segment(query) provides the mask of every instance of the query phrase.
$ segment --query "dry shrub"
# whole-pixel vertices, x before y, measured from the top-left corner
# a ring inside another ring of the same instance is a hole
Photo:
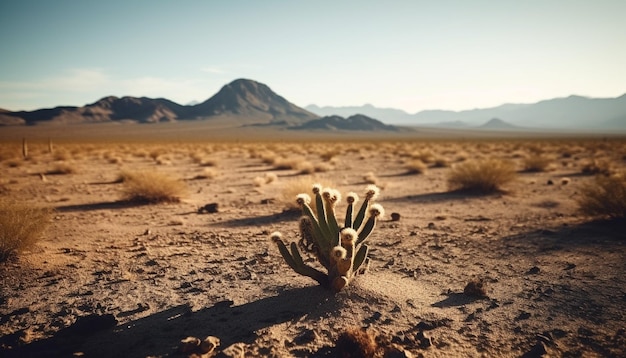
[[[471,191],[481,193],[490,193],[500,190],[501,186],[515,179],[516,172],[513,164],[507,161],[496,159],[488,159],[484,160],[477,160],[465,162],[452,167],[448,175],[448,185],[450,190],[458,190]]]
[[[601,216],[613,218],[626,218],[626,176],[622,173],[610,176],[597,176],[593,182],[583,186],[580,195],[577,200],[581,210],[584,214],[592,216]]]
[[[531,155],[524,158],[523,163],[523,170],[526,172],[543,172],[547,170],[551,164],[552,159],[543,155],[537,154],[535,155]]]
[[[597,159],[593,159],[583,165],[581,169],[581,173],[588,175],[593,175],[602,174],[607,175],[612,172],[612,168],[611,163],[607,160]]]
[[[367,331],[357,328],[349,328],[340,334],[336,342],[337,356],[339,357],[362,358],[373,358],[379,349],[375,336]]]
[[[193,179],[212,179],[216,178],[219,174],[218,171],[213,168],[209,167],[210,168],[204,168],[201,173],[200,173],[193,177]]]
[[[58,163],[53,166],[53,168],[47,171],[46,174],[51,175],[73,174],[77,172],[77,171],[76,167],[69,163]]]
[[[450,166],[450,163],[448,159],[441,157],[437,157],[432,164],[432,167],[435,168],[445,168]]]
[[[36,207],[25,204],[7,200],[0,200],[0,262],[4,261],[11,256],[31,247],[39,240],[41,235],[47,226],[51,217],[52,210],[48,209]]]
[[[267,173],[263,176],[258,176],[253,179],[253,182],[255,186],[259,187],[266,184],[269,184],[276,181],[278,177],[275,173]]]
[[[311,176],[302,176],[295,179],[284,181],[283,189],[278,198],[279,202],[285,205],[286,208],[290,210],[300,210],[300,206],[296,202],[296,197],[298,194],[305,193],[313,196],[312,192],[313,184],[320,183],[324,188],[329,187],[333,188],[336,187],[333,183],[322,181]],[[315,200],[312,200],[311,206],[315,211]]]
[[[179,202],[185,196],[187,189],[185,185],[182,181],[174,179],[164,174],[151,171],[143,171],[141,172],[123,172],[120,177],[124,185],[124,199],[131,201],[145,202],[149,203],[172,202]]]
[[[368,172],[364,175],[363,179],[365,183],[370,184],[378,184],[379,182],[379,180],[377,176],[372,172]]]
[[[404,165],[405,169],[406,169],[408,174],[424,174],[427,170],[427,166],[422,160],[418,159],[414,159]]]

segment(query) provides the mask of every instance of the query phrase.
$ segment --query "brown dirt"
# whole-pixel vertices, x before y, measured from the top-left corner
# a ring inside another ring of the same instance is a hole
[[[626,231],[623,221],[594,221],[580,215],[575,201],[580,186],[594,178],[578,174],[585,160],[599,155],[610,159],[618,169],[624,169],[625,142],[576,141],[540,142],[555,154],[553,169],[547,172],[518,173],[516,181],[505,186],[503,192],[482,196],[446,191],[446,168],[429,168],[425,174],[405,175],[403,150],[422,146],[453,161],[460,150],[472,156],[508,158],[522,167],[522,152],[536,143],[476,142],[429,142],[322,144],[297,143],[286,149],[277,144],[153,144],[165,153],[160,165],[147,154],[154,148],[147,144],[58,144],[55,151],[67,150],[76,173],[39,177],[55,164],[53,156],[32,145],[32,159],[12,168],[2,162],[1,193],[34,203],[43,203],[57,210],[53,221],[38,247],[0,265],[0,356],[70,356],[79,352],[88,357],[182,356],[177,350],[180,340],[188,336],[221,338],[221,349],[239,343],[248,356],[333,356],[333,344],[345,329],[362,326],[419,357],[512,356],[617,357],[626,355],[625,307],[626,303]],[[276,152],[299,152],[312,162],[322,161],[313,148],[339,149],[330,170],[310,180],[332,181],[343,192],[364,190],[363,174],[373,172],[383,190],[379,201],[389,213],[400,213],[398,222],[384,217],[370,239],[372,261],[369,272],[335,295],[316,286],[314,281],[291,271],[269,239],[270,232],[281,231],[287,240],[296,240],[298,214],[283,210],[285,205],[276,199],[291,181],[300,177],[294,170],[275,170],[251,154],[262,145]],[[121,202],[121,184],[114,181],[122,168],[157,170],[185,180],[190,194],[180,203],[143,205]],[[188,154],[201,150],[216,161],[216,178],[192,179],[206,169],[193,162]],[[486,297],[463,293],[468,282],[482,282]],[[253,178],[276,172],[278,180],[257,187]],[[199,207],[218,202],[218,213],[197,212]],[[575,153],[561,156],[567,148]]]

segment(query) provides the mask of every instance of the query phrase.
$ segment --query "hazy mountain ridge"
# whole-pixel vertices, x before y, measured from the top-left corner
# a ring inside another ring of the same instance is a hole
[[[591,98],[579,96],[572,96],[541,101],[533,104],[505,104],[492,108],[476,109],[461,111],[427,110],[412,114],[396,109],[378,108],[368,104],[358,107],[321,107],[314,105],[304,107],[319,115],[328,115],[333,113],[346,116],[356,113],[360,113],[377,118],[387,124],[422,126],[426,125],[452,127],[462,127],[479,126],[494,118],[498,118],[505,122],[518,127],[537,128],[573,128],[626,129],[626,94],[616,98]]]
[[[291,127],[290,129],[301,130],[340,130],[363,131],[395,131],[399,128],[385,124],[380,121],[361,114],[357,114],[346,118],[337,115],[327,116],[321,118],[308,121],[298,126]]]

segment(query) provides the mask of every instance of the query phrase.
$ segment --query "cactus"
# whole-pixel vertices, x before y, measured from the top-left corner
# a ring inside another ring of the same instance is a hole
[[[383,216],[384,212],[382,205],[370,203],[378,197],[379,189],[373,185],[367,186],[365,198],[355,216],[355,207],[359,199],[357,194],[351,192],[347,196],[347,208],[343,227],[340,227],[336,215],[336,206],[341,199],[341,195],[337,190],[328,188],[322,189],[318,183],[312,186],[315,199],[315,211],[311,206],[311,197],[307,194],[299,194],[296,199],[303,213],[299,223],[299,227],[301,238],[298,242],[291,242],[288,246],[283,242],[281,233],[276,232],[271,235],[285,261],[295,272],[313,279],[322,286],[337,292],[341,291],[354,277],[365,272],[369,264],[367,240],[375,226],[377,219]],[[320,264],[326,269],[326,273],[306,263],[302,257],[300,250],[317,258]]]

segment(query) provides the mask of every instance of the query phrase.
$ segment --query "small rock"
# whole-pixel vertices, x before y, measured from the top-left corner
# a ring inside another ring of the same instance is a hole
[[[397,344],[391,344],[389,347],[385,348],[384,358],[413,358],[413,354]]]
[[[401,216],[400,215],[399,213],[394,212],[390,214],[391,220],[392,221],[399,221]]]
[[[526,272],[528,274],[538,274],[540,272],[540,268],[536,266],[533,267]]]
[[[575,268],[576,268],[576,264],[572,263],[568,263],[565,269],[563,270],[571,270]]]
[[[473,280],[469,282],[468,283],[464,289],[464,294],[466,295],[478,297],[486,297],[486,291],[484,287],[484,284],[482,280]]]
[[[220,339],[214,336],[207,336],[199,345],[199,351],[204,354],[208,354],[213,353],[220,344]]]
[[[197,350],[201,342],[199,338],[190,336],[185,338],[180,341],[179,350],[182,353],[191,353]]]
[[[547,182],[547,185],[553,185],[554,184],[553,180],[549,179]]]
[[[198,211],[199,214],[206,213],[217,213],[218,211],[218,203],[209,203],[199,208]]]
[[[429,222],[427,228],[430,229],[435,229],[436,227],[435,223],[431,222]]]

